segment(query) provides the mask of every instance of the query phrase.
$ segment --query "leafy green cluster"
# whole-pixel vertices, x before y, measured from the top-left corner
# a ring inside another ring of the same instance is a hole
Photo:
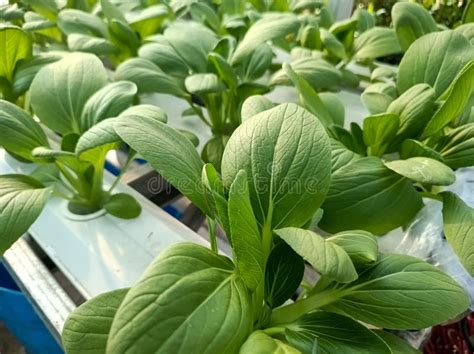
[[[360,9],[348,20],[337,22],[320,0],[272,1],[171,1],[157,4],[153,1],[24,0],[25,9],[14,4],[0,10],[1,17],[13,23],[0,28],[0,144],[12,157],[38,165],[33,174],[0,175],[0,252],[4,251],[33,224],[51,195],[64,197],[73,213],[88,214],[102,209],[121,218],[137,217],[141,208],[131,196],[112,193],[120,177],[109,187],[103,184],[105,154],[125,142],[130,147],[129,162],[138,154],[208,216],[211,249],[193,244],[179,244],[162,253],[132,288],[113,291],[88,301],[69,317],[62,336],[67,353],[380,353],[417,352],[388,330],[421,329],[455,318],[469,307],[469,298],[455,281],[435,267],[413,257],[379,253],[376,236],[410,223],[428,197],[443,201],[444,233],[468,272],[474,276],[473,239],[474,210],[454,194],[441,190],[455,181],[454,169],[474,165],[474,74],[473,23],[468,23],[453,30],[441,30],[428,12],[416,4],[402,2],[393,8],[394,28],[376,27],[372,14]],[[170,94],[184,100],[190,106],[182,114],[198,116],[213,132],[201,155],[196,151],[194,134],[176,130],[166,124],[166,114],[157,106],[138,104],[146,93]],[[358,85],[361,78],[370,83],[360,98],[372,115],[345,130],[345,107],[334,92],[344,85]],[[263,95],[278,85],[295,85],[301,104],[275,104]],[[222,229],[232,249],[232,258],[218,254],[217,227]],[[381,57],[404,53],[398,71],[375,61]],[[353,63],[366,65],[370,76],[351,73]],[[319,274],[317,281],[304,278],[305,265]],[[290,53],[289,63],[281,64],[281,51]]]
[[[119,141],[107,141],[107,145],[103,145],[95,149],[77,151],[88,137],[89,129],[99,126],[101,122],[111,117],[120,117],[116,119],[130,120],[142,115],[150,116],[155,115],[166,122],[166,115],[159,107],[141,105],[130,107],[138,90],[134,84],[126,81],[108,82],[107,73],[101,61],[93,55],[77,53],[68,55],[64,58],[41,69],[32,81],[28,97],[39,123],[29,113],[12,103],[0,99],[0,144],[11,155],[23,162],[34,162],[38,166],[31,175],[15,174],[0,176],[1,205],[2,211],[0,218],[2,240],[0,250],[4,252],[24,233],[40,213],[48,198],[53,195],[69,200],[68,208],[75,214],[90,214],[103,209],[113,215],[123,218],[134,218],[140,214],[141,208],[132,196],[123,193],[111,194],[120,177],[106,191],[103,179],[105,158],[108,151],[118,147]],[[47,137],[50,131],[60,134],[51,141]],[[130,160],[135,155],[131,151]]]
[[[416,351],[391,333],[373,328],[398,329],[414,329],[427,327],[454,317],[468,307],[468,297],[454,281],[433,266],[410,256],[379,254],[375,235],[359,230],[340,232],[326,238],[302,227],[313,217],[325,198],[331,184],[331,143],[323,125],[308,111],[295,104],[284,104],[271,108],[253,103],[254,111],[230,137],[223,155],[221,177],[211,164],[204,164],[190,142],[183,139],[179,133],[161,122],[145,119],[131,124],[114,126],[118,135],[145,158],[167,179],[223,228],[232,247],[233,261],[201,246],[186,243],[173,246],[159,256],[133,287],[104,294],[80,306],[68,319],[62,336],[67,353],[261,353],[366,352],[387,353]],[[316,283],[303,281],[305,260],[322,276]],[[289,300],[301,285],[304,289],[294,301]]]

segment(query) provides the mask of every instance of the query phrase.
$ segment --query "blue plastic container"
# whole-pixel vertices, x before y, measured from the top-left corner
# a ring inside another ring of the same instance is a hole
[[[28,354],[63,354],[63,351],[34,310],[24,294],[20,290],[2,263],[0,263],[0,321],[3,322],[8,329],[25,348]]]

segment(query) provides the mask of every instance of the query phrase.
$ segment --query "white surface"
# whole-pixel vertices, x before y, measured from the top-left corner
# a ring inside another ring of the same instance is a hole
[[[139,277],[154,258],[169,245],[179,242],[190,241],[207,245],[206,241],[174,218],[153,204],[126,185],[119,184],[115,192],[126,192],[133,195],[142,205],[142,213],[138,218],[130,220],[119,219],[109,215],[105,215],[96,219],[85,222],[68,220],[65,216],[66,212],[66,201],[53,197],[47,204],[41,215],[31,228],[29,233],[80,291],[84,297],[89,298],[104,292],[119,288],[128,287],[135,283]],[[15,163],[10,166],[5,160],[5,152],[0,150],[0,174],[20,172],[24,169],[25,165],[20,163]],[[105,176],[106,184],[110,184],[114,177],[106,171]]]

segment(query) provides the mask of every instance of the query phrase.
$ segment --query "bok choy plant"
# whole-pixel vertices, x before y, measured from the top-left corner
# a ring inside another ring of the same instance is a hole
[[[410,222],[423,205],[422,198],[426,197],[442,201],[444,205],[445,234],[451,245],[470,274],[474,275],[472,223],[474,211],[453,193],[443,192],[442,186],[451,185],[455,180],[453,169],[474,166],[474,48],[466,37],[456,31],[447,30],[424,35],[412,43],[401,61],[396,80],[374,85],[390,87],[391,96],[370,87],[365,90],[362,99],[373,115],[364,119],[362,127],[352,122],[349,131],[343,128],[340,118],[335,119],[329,107],[321,104],[318,95],[301,76],[296,75],[289,66],[284,68],[300,91],[303,103],[323,122],[332,139],[333,175],[330,189],[322,207],[325,211],[319,226],[330,233],[354,228],[366,230],[380,235]]]
[[[242,353],[416,353],[415,349],[387,330],[424,328],[453,318],[467,309],[469,301],[462,288],[448,276],[430,264],[409,256],[378,253],[377,238],[367,231],[355,230],[341,232],[325,237],[304,228],[324,202],[331,183],[331,143],[323,125],[314,115],[296,104],[283,104],[272,108],[257,99],[243,105],[247,113],[242,116],[243,123],[232,133],[223,153],[221,175],[213,166],[202,161],[192,144],[177,131],[159,121],[143,117],[129,123],[115,121],[109,131],[116,139],[121,138],[145,158],[167,179],[213,220],[221,225],[232,247],[233,259],[218,254],[214,235],[211,249],[189,243],[174,245],[157,258],[133,287],[105,293],[85,303],[71,314],[63,329],[63,343],[67,353]],[[318,282],[302,281],[306,262],[320,274]]]
[[[259,80],[271,66],[273,55],[271,47],[265,42],[270,39],[283,37],[289,33],[297,31],[299,24],[296,18],[282,14],[274,14],[262,18],[250,27],[245,38],[240,43],[231,35],[218,36],[208,28],[198,22],[186,21],[176,21],[167,28],[162,35],[156,35],[151,38],[152,42],[140,47],[139,58],[129,59],[118,67],[116,73],[116,79],[132,81],[136,84],[140,93],[151,93],[155,92],[173,95],[186,101],[190,106],[182,115],[197,115],[212,131],[213,137],[204,147],[202,157],[207,162],[212,162],[220,171],[220,163],[225,145],[231,134],[241,123],[240,111],[244,100],[249,96],[268,92],[270,87]],[[277,31],[270,31],[269,23],[280,26]],[[258,41],[254,40],[252,33],[260,35]]]
[[[48,198],[57,196],[68,201],[68,207],[71,212],[77,214],[90,214],[102,209],[117,217],[126,219],[137,217],[142,209],[132,196],[122,193],[112,194],[120,175],[111,186],[105,186],[103,181],[105,157],[108,151],[119,146],[113,142],[94,149],[88,149],[79,154],[75,153],[78,143],[88,138],[88,128],[99,126],[110,117],[118,117],[125,121],[134,119],[143,115],[152,116],[161,121],[166,121],[166,116],[161,109],[151,106],[131,106],[138,90],[133,83],[124,81],[108,83],[106,70],[98,58],[90,54],[74,53],[40,70],[33,80],[30,91],[32,108],[40,123],[25,111],[15,105],[4,100],[0,100],[0,145],[15,157],[23,161],[34,162],[38,166],[31,175],[21,174],[0,175],[0,249],[2,253],[7,249],[25,232],[41,212]],[[51,131],[60,134],[60,142],[49,141],[46,134]],[[130,163],[134,155],[132,151],[129,158]]]

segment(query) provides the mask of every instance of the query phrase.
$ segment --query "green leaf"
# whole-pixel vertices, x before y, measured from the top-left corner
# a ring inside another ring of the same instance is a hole
[[[31,6],[36,12],[51,19],[54,19],[59,10],[66,6],[66,0],[25,0],[24,2]]]
[[[272,49],[268,44],[264,43],[259,46],[253,51],[251,56],[248,56],[244,62],[241,65],[244,71],[244,81],[250,81],[255,80],[263,76],[270,67],[274,56]]]
[[[335,139],[331,139],[331,151],[332,171],[333,173],[342,167],[345,166],[358,159],[362,157],[354,152],[346,148],[342,143]]]
[[[105,119],[117,116],[124,110],[133,104],[133,100],[137,92],[137,88],[135,84],[125,81],[120,81],[118,82],[110,83],[98,91],[87,100],[81,118],[81,131],[85,131],[101,121]]]
[[[357,273],[349,256],[343,249],[334,243],[329,242],[312,231],[294,228],[284,228],[273,231],[280,237],[297,253],[313,266],[320,274],[328,277],[342,283],[349,283],[357,278]]]
[[[30,90],[31,94],[31,104],[35,113],[43,123],[51,129],[62,134],[72,133],[70,132],[80,133],[81,117],[86,102],[92,95],[107,84],[107,74],[101,62],[97,57],[90,54],[77,54],[72,54],[57,62],[49,65],[40,70],[32,82]]]
[[[412,347],[405,341],[399,337],[389,332],[381,330],[373,330],[371,331],[381,338],[390,349],[392,354],[419,354],[420,352]]]
[[[271,14],[266,14],[259,20],[251,26],[238,46],[232,57],[232,64],[234,65],[240,63],[245,59],[260,45],[268,41],[281,38],[289,34],[297,31],[300,25],[298,18],[295,14],[289,13],[269,13]]]
[[[470,207],[461,199],[453,193],[449,192],[443,192],[443,214],[444,232],[447,240],[460,259],[461,262],[472,277],[474,275],[474,209]]]
[[[378,58],[403,52],[401,48],[394,30],[386,27],[374,27],[366,31],[356,38],[354,44],[355,58],[361,60],[372,60]]]
[[[34,78],[39,70],[44,66],[54,62],[63,58],[65,54],[61,52],[48,52],[44,53],[38,54],[33,57],[23,60],[16,66],[14,75],[13,92],[16,97],[20,96],[28,90]]]
[[[190,12],[194,20],[199,21],[207,25],[216,32],[219,32],[221,24],[218,14],[214,10],[213,8],[208,5],[204,3],[198,2],[193,2],[190,6]]]
[[[106,23],[97,16],[86,12],[74,9],[65,9],[60,12],[57,19],[57,24],[60,29],[65,35],[80,34],[104,38],[108,38],[108,32]]]
[[[3,77],[12,84],[15,69],[18,62],[28,58],[32,55],[32,43],[30,38],[27,33],[20,28],[8,25],[0,28],[0,77]]]
[[[377,66],[371,73],[370,80],[372,81],[381,80],[385,78],[392,78],[395,74],[394,70],[392,68],[383,66]]]
[[[106,351],[113,353],[133,352],[160,353],[232,353],[238,350],[249,334],[252,326],[251,305],[243,282],[235,272],[232,262],[228,258],[218,255],[204,247],[189,243],[181,243],[166,250],[153,262],[137,283],[128,293],[118,311],[113,322]],[[212,312],[212,321],[207,320]]]
[[[347,56],[346,53],[344,46],[337,38],[337,37],[330,32],[324,29],[320,29],[321,39],[323,43],[324,47],[329,53],[333,55],[337,58],[343,60],[345,60]]]
[[[388,106],[387,112],[398,115],[400,119],[400,123],[397,134],[397,141],[400,142],[405,138],[416,137],[423,129],[433,116],[433,114],[435,103],[435,92],[432,87],[426,84],[416,84],[403,93]]]
[[[186,63],[178,54],[169,44],[155,43],[146,44],[139,49],[139,57],[150,61],[160,68],[164,72],[174,77],[180,78],[184,79],[189,73],[189,69]]]
[[[353,161],[349,164],[338,169],[332,176],[331,186],[327,196],[322,206],[324,213],[323,217],[319,225],[322,229],[333,233],[346,230],[357,229],[365,230],[377,235],[381,235],[391,230],[404,225],[412,219],[422,206],[422,200],[410,181],[387,168],[379,158],[371,157],[365,157]]]
[[[93,36],[81,34],[72,34],[67,37],[68,48],[72,51],[78,51],[82,52],[91,53],[100,56],[104,56],[112,54],[118,54],[119,48],[115,44],[110,41],[106,39],[100,38]]]
[[[158,5],[153,5],[140,10],[130,18],[129,23],[131,28],[140,34],[140,37],[143,38],[158,32],[161,27],[162,27],[163,23],[169,15],[169,11],[167,7],[163,4],[156,4]]]
[[[316,92],[306,80],[294,72],[289,64],[283,63],[283,69],[294,84],[301,96],[304,106],[320,120],[323,124],[326,127],[330,126],[333,122],[328,110],[321,99]]]
[[[392,9],[392,21],[400,44],[403,51],[406,51],[415,40],[424,35],[438,30],[437,24],[429,12],[421,5],[417,3],[405,2],[395,3]]]
[[[120,137],[153,166],[164,178],[185,195],[207,215],[210,211],[201,180],[201,172],[203,167],[203,163],[193,145],[187,138],[177,131],[163,123],[159,121],[142,118],[138,118],[129,122],[119,121],[113,127]]]
[[[269,224],[273,228],[289,226],[301,226],[311,218],[323,200],[329,184],[331,166],[329,140],[321,123],[306,110],[294,104],[283,104],[265,111],[242,123],[231,136],[225,148],[222,165],[222,173],[224,185],[230,185],[240,170],[244,169],[249,177],[250,196],[254,213],[260,225]]]
[[[329,114],[334,124],[342,126],[344,125],[345,112],[345,108],[343,103],[337,94],[330,92],[323,92],[319,93],[319,97],[328,111]]]
[[[129,194],[123,193],[118,193],[111,196],[108,201],[104,205],[104,209],[110,214],[119,218],[124,219],[131,219],[135,218],[139,216],[141,212],[141,207],[137,200],[133,196]]]
[[[472,45],[474,42],[474,23],[466,23],[468,24],[461,25],[455,28],[454,30],[459,33],[460,33],[466,37],[471,43]]]
[[[175,21],[165,30],[164,35],[169,44],[194,73],[204,73],[207,71],[208,59],[208,55],[213,49],[219,40],[213,31],[198,23],[190,21]],[[199,38],[199,40],[190,40],[190,38]]]
[[[454,169],[464,167],[468,167],[474,165],[474,123],[463,125],[448,132],[436,146],[436,150],[440,152],[443,160],[448,166]]]
[[[108,20],[117,20],[122,22],[127,23],[127,21],[124,16],[124,14],[120,11],[118,7],[113,4],[108,0],[100,0],[100,2],[102,13]]]
[[[385,151],[387,147],[396,135],[399,128],[399,119],[398,115],[390,113],[383,113],[381,114],[375,115],[365,118],[363,122],[363,138],[364,142],[369,148],[370,153],[377,156],[381,156]]]
[[[461,287],[450,277],[435,267],[423,261],[413,257],[404,255],[385,255],[372,265],[361,273],[356,281],[343,288],[341,297],[324,309],[350,316],[359,321],[382,328],[393,329],[422,329],[454,318],[469,307],[469,298]]]
[[[229,190],[228,209],[233,253],[237,267],[244,283],[250,291],[254,291],[262,280],[265,266],[260,233],[252,208],[249,195],[249,190],[246,171],[241,170],[237,175]]]
[[[452,121],[463,112],[468,102],[471,95],[474,91],[474,60],[472,60],[467,64],[466,64],[454,79],[444,94],[445,99],[434,115],[428,123],[423,132],[422,138],[428,137],[436,133]]]
[[[65,349],[68,354],[101,354],[105,353],[110,329],[115,315],[118,309],[129,289],[119,289],[102,294],[88,301],[80,306],[71,313],[65,323],[62,333],[62,343]]]
[[[365,89],[361,96],[361,100],[363,104],[368,110],[372,114],[376,114],[385,113],[392,102],[396,96],[396,88],[392,84],[388,83],[376,83],[372,84]]]
[[[266,334],[262,331],[254,331],[248,338],[245,342],[240,349],[239,354],[301,354],[300,351],[277,339],[273,338]]]
[[[265,270],[265,301],[271,308],[275,308],[284,304],[289,298],[295,294],[304,276],[305,266],[303,259],[285,242],[279,242],[272,250],[268,258]]]
[[[1,146],[26,160],[31,160],[32,158],[31,153],[34,148],[41,146],[49,146],[47,138],[44,132],[38,123],[29,115],[17,106],[4,100],[0,100],[0,146]]]
[[[400,62],[398,73],[397,88],[401,94],[416,84],[425,83],[434,88],[437,98],[446,91],[463,67],[470,61],[474,59],[474,48],[467,39],[461,34],[454,31],[446,30],[447,31],[436,32],[425,35],[414,42],[407,51]],[[436,46],[432,45],[436,42]]]
[[[218,93],[224,91],[226,88],[224,84],[217,75],[210,73],[205,74],[197,74],[191,75],[186,78],[185,83],[186,90],[190,93],[194,94],[199,95],[214,93]]]
[[[385,162],[385,166],[399,174],[412,180],[419,183],[440,186],[446,186],[455,182],[456,177],[453,171],[443,163],[433,159],[425,157],[413,157],[408,159]]]
[[[354,11],[353,18],[357,18],[357,31],[360,33],[364,32],[371,28],[375,27],[375,18],[374,14],[370,13],[365,9],[361,8],[359,8]]]
[[[213,64],[221,80],[225,82],[230,89],[236,90],[238,83],[238,79],[236,74],[234,70],[226,60],[220,55],[216,53],[210,53],[208,57],[210,62]]]
[[[291,67],[295,73],[304,79],[315,91],[334,90],[341,84],[341,75],[338,69],[324,60],[312,58],[302,58],[292,62]],[[291,83],[291,79],[286,71],[283,69],[274,74],[272,78],[272,85],[287,85]]]
[[[317,311],[305,315],[301,317],[295,322],[288,326],[285,331],[285,335],[289,343],[305,354],[313,354],[313,342],[317,340],[317,353],[324,354],[340,353],[355,354],[371,353],[384,354],[391,354],[391,352],[383,340],[366,327],[351,318],[323,311]]]
[[[180,87],[179,82],[168,75],[161,69],[150,61],[145,59],[137,58],[133,58],[124,62],[118,66],[115,75],[115,80],[123,80],[130,81],[136,84],[140,93],[152,93],[156,92],[175,95],[179,97],[186,96],[186,93],[182,87]]]
[[[272,108],[276,105],[267,98],[263,96],[259,95],[255,95],[250,97],[245,100],[242,106],[241,113],[241,118],[242,122],[243,122],[262,112]]]
[[[228,140],[229,136],[215,136],[208,141],[203,148],[201,156],[204,162],[208,163],[212,163],[218,171],[221,171],[221,167],[222,157],[224,152],[225,146]]]
[[[7,249],[11,247],[16,240],[24,234],[38,217],[43,209],[47,200],[51,193],[51,189],[43,186],[40,182],[29,176],[13,174],[0,175],[0,254],[3,254]]]
[[[474,22],[474,3],[472,0],[468,0],[462,16],[462,21],[463,23],[467,23]]]
[[[413,157],[426,157],[437,160],[441,162],[445,162],[441,154],[420,142],[416,140],[411,139],[407,139],[401,144],[400,151],[400,159],[407,159]],[[449,165],[449,163],[448,166],[453,167]]]
[[[376,237],[367,231],[359,230],[353,230],[349,231],[344,231],[333,235],[326,239],[327,242],[331,242],[343,248],[356,266],[364,265],[375,262],[378,257],[378,246]]]

